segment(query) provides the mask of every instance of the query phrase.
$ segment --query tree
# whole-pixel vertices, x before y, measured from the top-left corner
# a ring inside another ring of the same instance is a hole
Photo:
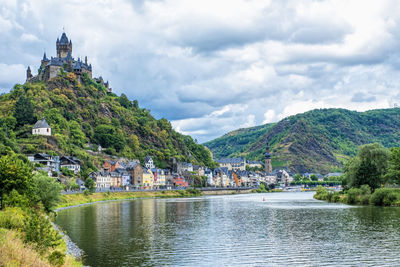
[[[23,94],[18,100],[15,105],[15,107],[14,116],[17,121],[17,124],[20,125],[31,124],[35,123],[36,119],[34,115],[34,108],[32,103],[30,99],[25,97]]]
[[[119,100],[120,105],[126,108],[130,108],[132,104],[131,103],[131,102],[127,97],[125,94],[121,94],[121,97],[120,95],[118,102]]]
[[[74,121],[70,121],[69,124],[70,142],[75,144],[81,147],[85,144],[85,135],[81,129],[81,127],[78,122]]]
[[[3,198],[5,194],[7,194],[13,190],[15,190],[19,193],[22,194],[28,190],[32,182],[32,171],[30,165],[19,159],[15,156],[7,156],[9,155],[0,157],[0,208],[3,208]]]
[[[394,147],[390,149],[390,154],[388,164],[388,171],[386,175],[385,176],[385,180],[389,183],[395,183],[399,184],[400,182],[400,147]]]
[[[126,144],[125,138],[124,137],[121,133],[117,133],[117,132],[113,126],[102,124],[104,125],[100,125],[95,128],[94,138],[98,144],[99,144],[103,147],[107,148],[110,147],[114,147],[117,152],[123,149]]]
[[[366,184],[370,186],[372,190],[374,190],[379,187],[383,181],[383,176],[386,172],[388,164],[389,152],[381,145],[376,143],[374,144],[369,144],[361,146],[359,150],[358,155],[354,158],[346,165],[345,169],[345,173],[348,184],[352,187],[359,187]]]
[[[71,178],[67,180],[67,188],[70,190],[75,190],[79,189],[79,185],[76,182],[75,178]]]
[[[295,174],[293,178],[294,178],[294,181],[297,181],[295,182],[300,181],[302,180],[302,176],[298,173],[296,174]]]
[[[314,174],[313,173],[310,177],[311,181],[318,181],[318,177]]]
[[[53,178],[41,173],[40,173],[33,176],[33,182],[34,190],[33,195],[36,196],[36,201],[42,203],[46,211],[52,211],[57,204],[61,197],[61,191],[63,188],[61,184],[57,182],[55,178]]]
[[[74,172],[71,170],[65,167],[63,167],[60,169],[62,174],[65,176],[72,177],[74,176]]]
[[[87,178],[85,181],[85,185],[86,189],[93,193],[95,190],[95,184],[92,178]]]

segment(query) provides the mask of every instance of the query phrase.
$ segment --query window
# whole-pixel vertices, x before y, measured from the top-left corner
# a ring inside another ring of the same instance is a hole
[[[49,132],[49,128],[47,128],[47,132]]]

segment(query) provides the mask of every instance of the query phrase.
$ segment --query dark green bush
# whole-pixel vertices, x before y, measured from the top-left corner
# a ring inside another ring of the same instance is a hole
[[[48,258],[49,262],[53,265],[56,266],[60,266],[64,265],[65,261],[65,254],[57,250],[53,252],[48,256]]]
[[[380,188],[376,190],[375,190],[370,199],[370,203],[375,205],[378,206],[385,206],[398,205],[400,201],[400,189],[388,188]]]
[[[352,188],[348,190],[347,195],[347,203],[350,204],[355,204],[360,202],[360,197],[362,194],[362,190],[358,188]]]

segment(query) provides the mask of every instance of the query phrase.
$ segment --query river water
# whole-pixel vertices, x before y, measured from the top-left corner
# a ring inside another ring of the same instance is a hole
[[[181,199],[143,199],[127,201],[99,203],[60,211],[56,221],[85,253],[84,264],[94,266],[285,266],[400,266],[400,208],[360,207],[326,203],[312,199],[313,192],[297,192],[295,193],[280,193],[215,196]]]

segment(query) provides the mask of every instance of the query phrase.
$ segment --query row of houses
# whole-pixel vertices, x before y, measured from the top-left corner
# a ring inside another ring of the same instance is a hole
[[[184,176],[179,173],[174,173],[168,169],[164,169],[156,168],[153,159],[149,157],[145,157],[144,166],[142,166],[138,160],[130,161],[104,161],[103,168],[101,171],[89,173],[89,175],[95,182],[97,188],[105,190],[109,189],[118,188],[152,189],[161,189],[163,188],[168,189],[178,187],[186,187],[189,185]]]
[[[35,153],[37,154],[27,156],[28,160],[36,165],[35,167],[37,171],[38,170],[45,171],[50,177],[55,172],[59,172],[62,168],[66,168],[71,171],[72,171],[76,174],[80,173],[81,160],[73,156],[54,156],[44,153]]]
[[[225,168],[229,170],[242,171],[246,170],[246,166],[252,167],[252,168],[256,167],[261,168],[263,167],[261,162],[259,161],[251,161],[245,159],[245,158],[239,157],[241,158],[224,158],[217,160],[216,161],[220,167]]]
[[[193,184],[193,176],[206,177],[206,181],[205,186],[218,187],[257,186],[263,182],[269,184],[290,184],[293,180],[291,173],[285,170],[274,171],[270,173],[258,171],[248,171],[242,168],[244,164],[258,166],[259,162],[251,162],[241,159],[237,159],[219,162],[219,167],[213,170],[206,167],[184,162],[174,162],[172,169],[157,169],[151,156],[146,156],[142,165],[139,160],[106,160],[102,166],[102,169],[97,172],[93,172],[88,175],[95,181],[96,188],[106,190],[116,188],[157,189],[167,189],[179,187],[186,187]],[[36,169],[44,171],[51,175],[65,168],[72,171],[77,175],[80,171],[81,161],[76,157],[64,155],[60,157],[42,153],[27,156],[30,161],[36,164]],[[342,173],[331,173],[325,176],[340,176]],[[311,177],[312,173],[306,173],[302,175],[306,177]],[[324,177],[319,174],[315,174],[320,181]]]

